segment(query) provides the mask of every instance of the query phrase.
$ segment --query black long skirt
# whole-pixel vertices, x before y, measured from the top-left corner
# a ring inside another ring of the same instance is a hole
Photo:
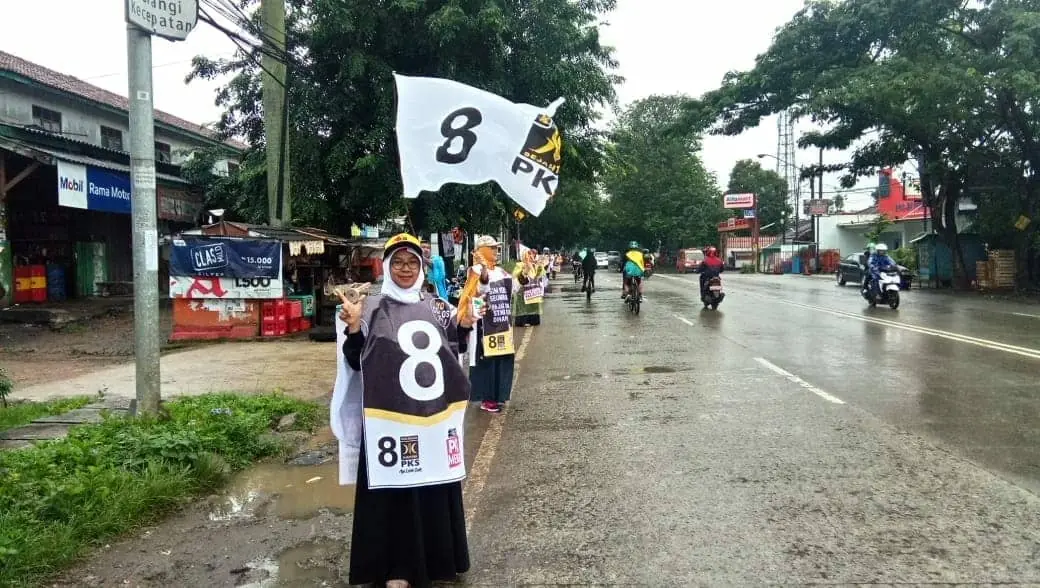
[[[461,482],[406,489],[369,489],[365,452],[362,446],[357,478],[348,581],[352,584],[381,584],[391,580],[406,580],[414,587],[428,586],[434,581],[451,581],[470,568]]]

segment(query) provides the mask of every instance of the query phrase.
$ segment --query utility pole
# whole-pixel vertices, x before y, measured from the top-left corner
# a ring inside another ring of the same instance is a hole
[[[152,39],[150,33],[128,22],[127,27],[130,149],[132,194],[131,198],[134,289],[134,335],[136,374],[136,413],[154,413],[158,411],[160,400],[160,340],[158,298],[158,249],[154,126],[152,90]]]
[[[288,166],[289,159],[288,138],[288,116],[287,107],[288,85],[286,43],[286,19],[285,0],[261,0],[261,22],[263,34],[262,73],[262,100],[266,141],[267,189],[269,212],[269,224],[274,227],[280,227],[291,221],[291,205]]]
[[[125,0],[125,17],[127,24],[128,88],[131,177],[132,251],[134,282],[134,330],[136,391],[135,414],[158,412],[161,397],[160,376],[160,337],[158,299],[158,238],[152,70],[152,35],[157,35],[172,41],[182,41],[196,27],[198,19],[198,0],[180,0],[177,14],[155,13],[156,8],[146,0]]]

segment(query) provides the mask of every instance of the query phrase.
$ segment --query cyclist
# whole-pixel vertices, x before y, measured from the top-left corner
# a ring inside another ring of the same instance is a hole
[[[582,261],[583,281],[582,292],[590,291],[595,293],[594,277],[597,263],[595,255],[595,248],[590,247],[586,249],[586,254]]]
[[[622,299],[626,298],[632,287],[639,288],[641,284],[645,271],[645,260],[640,245],[635,241],[631,241],[629,244],[624,256],[621,271],[623,277],[622,288]],[[639,290],[632,290],[633,293]]]

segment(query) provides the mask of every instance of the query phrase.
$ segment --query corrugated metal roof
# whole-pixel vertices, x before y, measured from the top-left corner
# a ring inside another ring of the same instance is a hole
[[[58,150],[19,142],[0,137],[0,146],[6,145],[20,147],[20,152],[24,150],[41,153],[53,159],[110,170],[122,172],[128,174],[131,168],[127,165],[77,154],[72,154]],[[156,178],[168,183],[191,185],[187,181],[180,177],[157,173]]]
[[[52,70],[9,53],[0,50],[0,71],[6,71],[20,75],[35,82],[78,97],[118,109],[128,114],[129,101],[126,97],[106,90],[75,77]],[[248,146],[236,140],[223,140],[214,130],[183,119],[159,110],[154,111],[156,120],[189,133],[222,143],[237,150],[246,150]]]

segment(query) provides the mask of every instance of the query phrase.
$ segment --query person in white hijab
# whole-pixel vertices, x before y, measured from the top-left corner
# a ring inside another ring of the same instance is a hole
[[[368,413],[398,413],[404,421],[436,414],[461,421],[470,392],[467,379],[456,355],[465,344],[476,317],[459,319],[455,309],[441,299],[423,293],[423,259],[419,239],[405,233],[391,238],[385,245],[381,293],[353,303],[341,295],[342,309],[337,319],[339,356],[337,377],[331,407],[331,426],[340,443],[340,484],[355,484],[355,500],[349,571],[349,584],[374,584],[397,588],[429,585],[435,581],[452,581],[470,568],[461,482],[464,475],[461,425],[446,431],[449,453],[456,449],[451,467],[458,479],[428,481],[408,487],[408,474],[422,476],[436,469],[438,447],[443,453],[446,440],[438,436],[436,443],[426,443],[425,432],[417,433],[408,466],[405,462],[405,436],[374,430],[382,424]],[[420,383],[419,371],[424,362],[435,375],[431,379],[444,389],[440,395],[417,399],[434,385]],[[427,323],[403,340],[397,338],[412,323]],[[379,477],[400,476],[400,485],[381,483]],[[393,442],[393,467],[388,467],[386,449]],[[423,360],[406,366],[416,356],[418,346],[423,346]],[[413,335],[425,331],[428,337],[419,344]],[[434,341],[440,337],[443,346],[433,349]]]

